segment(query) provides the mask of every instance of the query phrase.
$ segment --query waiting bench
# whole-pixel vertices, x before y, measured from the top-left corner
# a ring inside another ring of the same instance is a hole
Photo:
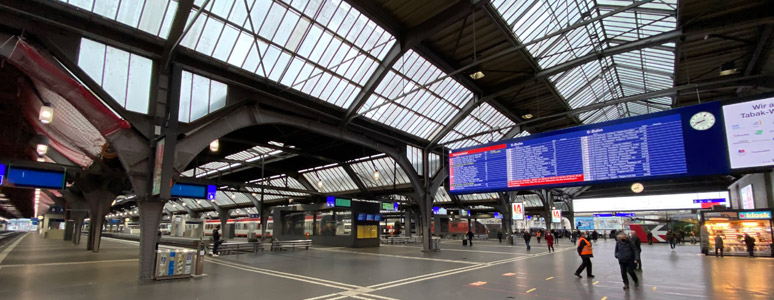
[[[218,248],[219,255],[225,255],[237,253],[254,253],[260,250],[262,251],[261,242],[223,242]],[[212,253],[213,244],[209,243],[207,246],[210,250],[209,252]]]
[[[312,240],[291,240],[287,241],[273,241],[271,245],[271,251],[281,251],[284,249],[291,249],[295,250],[296,247],[303,247],[308,250],[312,244]]]

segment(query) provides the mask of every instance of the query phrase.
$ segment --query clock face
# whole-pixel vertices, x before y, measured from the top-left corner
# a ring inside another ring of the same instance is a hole
[[[635,193],[640,193],[644,190],[644,186],[640,183],[634,183],[633,185],[632,183],[631,190]]]
[[[706,130],[710,128],[715,124],[716,118],[712,113],[704,111],[705,112],[699,112],[692,116],[689,122],[692,128],[699,130]]]

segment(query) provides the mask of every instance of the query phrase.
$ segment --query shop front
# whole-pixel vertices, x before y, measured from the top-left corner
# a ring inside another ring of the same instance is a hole
[[[701,212],[702,220],[701,228],[702,242],[702,253],[707,254],[714,254],[715,244],[715,239],[718,235],[722,238],[723,242],[724,255],[729,255],[748,256],[745,240],[745,233],[755,240],[755,244],[753,252],[754,256],[772,256],[772,251],[774,236],[772,233],[772,211],[768,210],[735,210],[733,211],[705,211]]]

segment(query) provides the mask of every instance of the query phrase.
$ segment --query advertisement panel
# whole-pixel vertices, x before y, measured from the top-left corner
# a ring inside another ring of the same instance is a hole
[[[740,194],[742,202],[742,208],[745,209],[755,209],[755,202],[754,200],[752,184],[750,184],[740,189]]]
[[[774,97],[723,106],[723,110],[730,164],[733,169],[770,166],[774,165],[774,129],[774,123],[771,118],[774,113]]]
[[[552,210],[552,223],[557,223],[561,222],[561,210]]]
[[[523,203],[512,203],[512,219],[515,220],[523,220],[524,218],[524,208]]]

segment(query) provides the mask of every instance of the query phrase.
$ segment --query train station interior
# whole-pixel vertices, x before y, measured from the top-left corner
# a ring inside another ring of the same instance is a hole
[[[774,15],[773,0],[1,0],[0,5],[0,299],[366,299],[774,299]]]

